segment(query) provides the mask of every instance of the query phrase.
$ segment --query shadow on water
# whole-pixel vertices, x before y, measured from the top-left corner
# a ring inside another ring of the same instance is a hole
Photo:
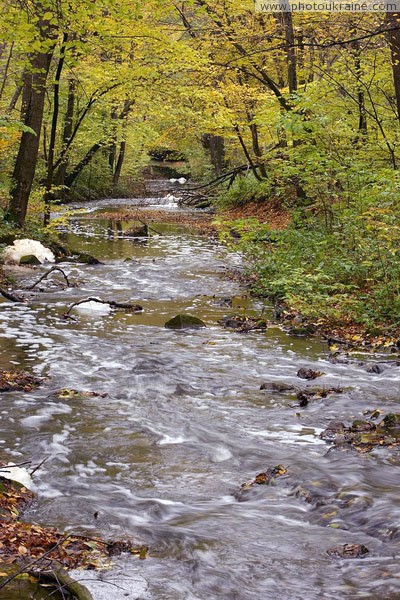
[[[110,231],[106,220],[74,220],[64,239],[76,249],[88,252],[102,260],[104,265],[63,265],[79,287],[36,293],[30,306],[16,307],[2,301],[0,314],[1,364],[14,364],[48,378],[43,387],[28,395],[10,393],[2,397],[1,426],[3,453],[10,460],[30,458],[35,462],[49,458],[37,475],[38,504],[26,518],[71,530],[105,536],[133,538],[150,546],[150,558],[139,563],[125,557],[118,560],[127,573],[139,571],[149,582],[149,597],[159,599],[312,600],[322,598],[396,598],[400,592],[398,563],[399,535],[398,455],[378,451],[369,456],[332,450],[318,435],[332,418],[348,422],[367,409],[397,410],[400,377],[398,367],[379,375],[369,373],[359,364],[335,365],[327,361],[327,350],[318,339],[293,338],[274,327],[263,333],[238,334],[219,326],[218,320],[234,312],[259,316],[263,307],[236,282],[225,278],[226,269],[241,267],[241,257],[227,252],[220,244],[176,226],[153,224],[162,235],[151,234],[145,244]],[[304,385],[295,374],[302,365],[322,371],[321,385],[345,387],[344,393],[315,401],[305,408],[296,407],[296,396],[259,391],[264,380]],[[74,312],[76,320],[65,322],[60,317],[71,303],[88,296],[140,303],[144,308],[143,314]],[[278,464],[288,466],[291,475],[259,488],[242,502],[236,498],[241,485],[261,471]],[[326,548],[347,542],[365,544],[371,550],[367,558],[347,561],[329,559]],[[167,319],[178,313],[191,313],[205,320],[208,328],[175,332],[162,327]],[[106,393],[106,398],[91,397],[59,398],[54,393],[62,387]],[[306,502],[304,488],[311,496]]]

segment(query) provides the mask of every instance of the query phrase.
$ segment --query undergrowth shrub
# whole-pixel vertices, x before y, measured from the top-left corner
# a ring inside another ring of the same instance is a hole
[[[397,328],[400,322],[400,188],[397,174],[384,179],[381,175],[355,193],[351,202],[334,202],[329,207],[330,217],[328,221],[320,211],[312,212],[297,208],[293,211],[290,225],[282,232],[271,232],[267,224],[260,224],[254,219],[243,219],[224,225],[222,237],[232,241],[232,232],[241,239],[234,244],[248,257],[251,271],[257,275],[254,291],[260,295],[285,304],[312,320],[323,320],[333,322],[355,322],[371,329],[384,325]]]

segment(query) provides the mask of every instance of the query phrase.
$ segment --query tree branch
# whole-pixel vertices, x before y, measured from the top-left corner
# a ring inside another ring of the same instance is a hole
[[[112,308],[116,308],[114,309],[120,308],[132,312],[139,312],[143,311],[143,307],[139,305],[128,303],[119,303],[121,302],[103,300],[97,297],[88,297],[88,298],[80,300],[72,304],[68,309],[66,313],[64,313],[63,318],[68,318],[71,312],[74,307],[84,303],[90,302],[95,302],[103,304],[108,304]]]
[[[52,273],[56,271],[60,272],[63,276],[67,285],[67,287],[71,287],[71,284],[67,276],[63,270],[59,267],[55,266],[41,276],[35,283],[25,289],[31,290],[35,288],[40,282],[46,278]]]
[[[13,295],[2,288],[0,288],[0,295],[13,302],[20,303],[25,302],[25,299],[21,297]]]

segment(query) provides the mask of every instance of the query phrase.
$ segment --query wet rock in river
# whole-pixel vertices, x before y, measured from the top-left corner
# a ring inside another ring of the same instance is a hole
[[[323,375],[324,375],[324,373],[303,367],[298,370],[297,375],[299,378],[309,380],[315,379]]]
[[[216,297],[214,294],[213,298],[214,304],[217,306],[227,306],[232,307],[233,303],[233,299],[229,297]]]
[[[376,424],[361,419],[353,421],[352,425],[348,427],[339,427],[336,432],[330,425],[319,436],[327,441],[332,441],[335,445],[344,449],[354,449],[361,452],[368,452],[378,447],[394,448],[400,446],[400,414],[389,413],[380,423]]]
[[[320,505],[325,503],[322,495],[316,490],[300,484],[293,488],[293,489],[289,495],[299,499],[309,504],[316,505]]]
[[[380,425],[381,427],[383,426],[388,429],[395,428],[400,428],[400,414],[388,413],[390,414],[386,415]]]
[[[336,436],[345,432],[346,428],[344,424],[340,421],[330,421],[327,426],[325,430],[320,434],[321,439],[328,440],[334,440]]]
[[[386,367],[385,366],[384,364],[380,363],[372,363],[367,366],[366,371],[367,373],[376,374],[380,374],[384,372]]]
[[[328,388],[317,386],[309,386],[302,390],[298,391],[297,396],[299,403],[300,407],[306,406],[310,400],[316,400],[328,397],[330,395],[335,393],[338,394],[343,393],[343,388],[336,387]]]
[[[368,548],[364,545],[360,544],[351,544],[347,543],[345,544],[332,547],[327,550],[327,554],[332,557],[335,558],[351,559],[356,558],[364,558],[369,552]]]
[[[268,485],[275,479],[287,474],[288,472],[287,468],[280,464],[273,467],[268,468],[267,470],[256,475],[252,481],[243,483],[239,491],[234,494],[235,498],[240,501],[246,500],[248,496],[249,491],[255,486]]]
[[[299,388],[292,384],[285,383],[285,382],[274,381],[272,382],[265,382],[260,386],[260,390],[267,391],[273,393],[280,393],[293,392],[298,390]]]
[[[75,256],[70,260],[73,262],[75,261],[80,263],[92,265],[99,265],[103,264],[102,262],[93,256],[88,253],[84,252],[80,252],[73,255]]]
[[[199,328],[203,328],[207,325],[200,319],[196,317],[189,315],[183,314],[179,314],[169,320],[165,323],[165,327],[171,329],[182,329]]]
[[[141,223],[132,227],[124,232],[124,236],[135,237],[148,237],[149,233],[148,229],[148,225],[145,223]]]
[[[331,352],[328,357],[328,361],[333,364],[348,364],[351,362],[348,355],[344,353],[338,352]]]
[[[94,397],[104,398],[109,395],[106,393],[102,393],[91,391],[81,391],[73,389],[64,388],[59,390],[54,394],[57,398],[64,399],[78,399]]]
[[[265,320],[247,316],[235,315],[231,315],[217,322],[227,328],[231,328],[240,333],[245,333],[256,330],[265,330],[268,325]]]
[[[40,260],[33,254],[29,254],[21,257],[20,261],[20,265],[37,265],[41,264]]]
[[[350,428],[352,432],[366,432],[373,431],[377,428],[375,424],[368,421],[358,419],[353,421],[351,428]]]
[[[24,391],[28,392],[31,391],[37,387],[42,383],[42,379],[36,377],[28,373],[20,371],[15,372],[11,371],[0,370],[0,392],[17,391]]]
[[[369,416],[370,421],[371,420],[374,420],[380,417],[381,416],[381,412],[379,409],[376,409],[372,410],[367,410],[363,412],[363,415]]]

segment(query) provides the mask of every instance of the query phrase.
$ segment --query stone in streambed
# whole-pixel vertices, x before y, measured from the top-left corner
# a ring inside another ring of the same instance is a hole
[[[354,420],[351,426],[350,430],[355,433],[362,432],[368,432],[373,431],[377,428],[375,424],[365,420],[357,419],[358,420]]]
[[[335,546],[328,549],[327,553],[330,557],[337,558],[349,559],[358,558],[364,558],[369,552],[368,548],[364,545],[360,544],[351,544],[347,543],[339,546]]]
[[[269,392],[274,393],[297,392],[299,388],[292,384],[285,383],[285,382],[274,381],[272,382],[265,382],[260,386],[260,390],[268,391]]]
[[[274,480],[288,474],[288,469],[280,464],[273,467],[269,467],[267,470],[257,474],[253,480],[242,484],[239,490],[234,493],[234,497],[241,502],[249,499],[250,490],[257,488],[257,486],[261,486],[268,485]]]
[[[50,249],[45,247],[42,243],[36,240],[28,239],[16,239],[12,245],[5,248],[2,254],[2,259],[5,264],[19,264],[22,257],[34,255],[40,263],[44,263],[48,262],[53,263],[55,262],[55,257],[53,253]]]
[[[313,370],[314,369],[308,369],[303,367],[298,370],[297,375],[299,378],[308,380],[315,379],[325,374],[321,372]]]
[[[174,317],[166,322],[164,327],[171,329],[181,329],[202,328],[206,327],[205,323],[200,319],[191,315],[179,314]]]
[[[380,424],[380,428],[389,429],[393,429],[393,428],[397,429],[400,428],[400,414],[390,413],[384,417]]]
[[[79,252],[74,254],[74,260],[72,260],[72,262],[77,261],[75,262],[91,265],[98,265],[105,264],[93,256],[85,252]]]
[[[232,315],[222,319],[217,322],[227,328],[233,329],[238,332],[243,333],[247,333],[251,331],[259,330],[264,331],[268,326],[267,322],[263,319],[248,316],[238,315]]]
[[[148,237],[149,233],[147,224],[143,223],[144,224],[138,224],[132,227],[124,232],[124,236],[133,237]]]
[[[336,436],[345,433],[346,428],[343,422],[339,421],[330,421],[327,426],[325,430],[320,434],[321,439],[330,440],[334,440]]]
[[[385,367],[383,364],[379,363],[372,363],[367,366],[366,371],[367,373],[376,374],[380,374],[384,372],[385,368]]]
[[[40,260],[34,255],[33,254],[29,254],[29,255],[22,256],[20,260],[20,265],[37,265],[41,264]]]

